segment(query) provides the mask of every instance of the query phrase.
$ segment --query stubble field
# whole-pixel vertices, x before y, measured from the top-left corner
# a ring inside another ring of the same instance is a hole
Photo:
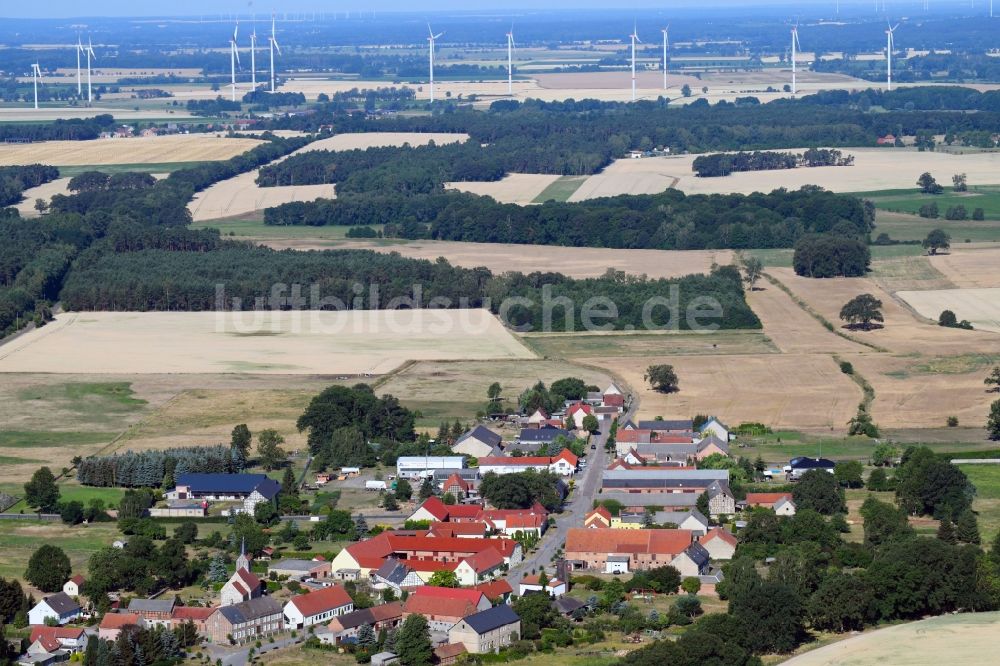
[[[0,144],[0,165],[11,165],[40,163],[61,166],[186,162],[226,160],[249,150],[260,144],[260,140],[245,138],[229,138],[212,134],[192,134],[114,139],[99,139],[87,141],[55,141],[26,144]]]

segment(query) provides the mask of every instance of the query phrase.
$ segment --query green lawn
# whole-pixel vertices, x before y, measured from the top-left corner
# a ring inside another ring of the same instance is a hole
[[[481,401],[445,401],[415,400],[404,399],[400,401],[410,410],[418,411],[420,415],[415,424],[418,429],[427,429],[435,432],[442,421],[453,422],[457,419],[463,422],[468,422],[474,420],[476,414],[484,408],[485,399]]]
[[[85,414],[91,413],[98,414],[114,413],[118,414],[132,411],[148,403],[144,400],[135,398],[129,382],[77,383],[76,382],[28,388],[18,392],[18,399],[26,401],[58,401],[61,407]]]
[[[101,443],[110,441],[117,433],[101,432],[68,432],[46,431],[1,431],[0,436],[0,448],[31,448],[54,447],[88,445]]]
[[[144,163],[103,165],[59,166],[60,177],[72,177],[88,171],[99,171],[105,173],[141,172],[146,173],[167,173],[200,165],[204,163],[200,161],[186,162]]]
[[[943,220],[946,209],[963,204],[968,211],[970,216],[974,208],[983,208],[987,220],[1000,220],[1000,185],[972,186],[967,193],[957,193],[947,189],[942,193],[937,195],[923,194],[916,188],[885,190],[856,193],[856,195],[870,200],[880,209],[917,214],[921,206],[928,203],[937,203]]]
[[[576,192],[586,179],[586,176],[563,176],[558,179],[546,187],[533,201],[533,203],[543,203],[550,200],[565,202]]]
[[[59,522],[21,521],[5,520],[0,522],[0,543],[4,544],[0,552],[0,577],[17,578],[23,581],[23,576],[28,560],[33,552],[43,543],[54,545],[62,549],[70,559],[74,572],[86,574],[86,563],[91,554],[104,547],[108,546],[120,536],[115,523],[97,523],[92,525],[68,527]]]
[[[981,534],[985,543],[990,542],[1000,529],[1000,465],[965,464],[960,467],[976,488],[976,495],[973,501],[973,509],[977,514]]]

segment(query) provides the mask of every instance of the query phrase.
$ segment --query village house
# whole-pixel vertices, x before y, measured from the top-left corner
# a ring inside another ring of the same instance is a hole
[[[715,527],[699,539],[699,543],[708,551],[709,555],[712,560],[730,560],[736,552],[737,540],[734,535],[720,527]]]
[[[502,439],[500,435],[481,425],[477,425],[457,439],[451,449],[456,453],[479,458],[497,454]]]
[[[103,640],[113,641],[116,640],[123,627],[132,625],[137,626],[144,626],[142,619],[138,614],[132,613],[106,613],[103,617],[99,626],[98,637]]]
[[[413,591],[403,604],[403,620],[414,614],[424,615],[432,631],[447,631],[463,618],[491,607],[491,603],[481,591],[466,589],[422,586]]]
[[[427,536],[436,537],[479,538],[485,538],[493,527],[485,522],[434,522],[428,527]]]
[[[344,588],[335,585],[323,589],[296,596],[286,603],[284,607],[284,623],[286,628],[293,629],[307,627],[327,621],[334,617],[346,614],[354,610],[353,601]]]
[[[699,431],[703,436],[711,435],[724,442],[729,442],[731,438],[730,429],[714,416],[700,426]]]
[[[520,431],[515,441],[516,445],[551,445],[556,439],[560,437],[572,439],[572,432],[561,427],[547,424],[537,428],[525,428]],[[508,453],[512,447],[508,446],[505,449]]]
[[[393,602],[351,612],[333,618],[327,626],[328,632],[326,639],[318,629],[316,633],[321,641],[337,644],[346,639],[355,638],[361,626],[370,625],[378,635],[380,631],[396,628],[403,622],[403,606],[401,602]]]
[[[742,504],[749,508],[763,508],[773,510],[777,515],[790,516],[795,515],[796,508],[791,493],[782,493],[747,493],[745,500]]]
[[[672,560],[670,564],[680,573],[682,577],[696,577],[707,572],[709,568],[710,558],[709,551],[698,543],[692,543]]]
[[[479,654],[499,651],[520,639],[521,630],[519,617],[509,605],[499,605],[465,617],[453,625],[448,631],[448,641],[453,644],[461,643],[469,653]]]
[[[62,625],[72,621],[80,616],[82,612],[81,606],[72,598],[64,592],[60,592],[45,597],[29,610],[28,616],[30,625],[45,625],[47,619],[53,620]]]
[[[279,576],[287,576],[291,579],[301,581],[308,578],[323,579],[330,577],[332,570],[330,562],[316,560],[292,559],[285,559],[269,564],[267,573]]]
[[[468,653],[465,647],[462,643],[445,643],[434,648],[435,659],[438,666],[449,666],[456,663],[461,655]]]
[[[557,456],[518,457],[506,456],[492,456],[481,458],[479,462],[480,473],[484,475],[491,472],[501,475],[523,472],[529,470],[533,470],[541,472],[548,471],[561,476],[570,476],[575,474],[579,461],[578,457],[567,449],[563,449]]]
[[[734,513],[736,508],[735,498],[727,481],[714,481],[705,491],[708,496],[709,511],[711,518],[716,518],[721,515],[730,515]]]
[[[798,480],[805,473],[812,470],[822,470],[832,474],[834,473],[835,463],[830,460],[821,458],[797,457],[791,460],[789,464],[785,468],[787,475],[790,480]]]
[[[572,422],[576,430],[583,430],[583,422],[586,417],[594,414],[593,407],[587,403],[581,402],[576,402],[569,406],[566,412],[567,418],[567,423]]]
[[[658,525],[675,524],[678,528],[690,530],[697,537],[704,535],[709,529],[709,519],[696,509],[689,511],[657,511],[653,517],[653,521]]]
[[[132,599],[128,606],[128,613],[137,615],[143,620],[146,625],[153,625],[157,624],[168,625],[171,621],[176,602],[174,596],[170,595],[166,595],[164,599]]]
[[[370,574],[370,582],[373,588],[377,590],[392,589],[397,597],[401,596],[404,589],[410,589],[424,584],[418,573],[399,560],[389,556],[378,569]]]
[[[442,494],[450,494],[458,500],[478,495],[474,482],[468,481],[457,474],[452,474],[443,483],[441,487]]]
[[[688,530],[672,529],[616,530],[598,530],[583,528],[570,528],[567,533],[565,559],[580,567],[610,573],[624,573],[655,568],[669,564],[692,543],[692,533]]]
[[[76,574],[64,583],[63,589],[62,591],[69,596],[74,598],[80,596],[82,587],[83,587],[85,580],[83,576]]]
[[[482,510],[482,506],[478,504],[464,504],[446,505],[439,497],[433,496],[427,499],[407,518],[410,521],[448,522],[471,521],[478,521],[478,517]]]
[[[186,473],[179,476],[175,488],[165,494],[169,501],[195,499],[217,501],[235,501],[243,503],[232,511],[253,515],[257,505],[264,502],[276,502],[276,498],[281,488],[280,483],[263,474]]]
[[[82,652],[87,648],[88,636],[82,628],[39,626],[32,626],[29,641],[30,645],[27,651],[28,656],[44,654],[52,654],[63,650],[67,654]]]
[[[598,506],[586,515],[584,521],[584,527],[589,528],[606,529],[611,527],[613,517],[609,510],[603,506]]]
[[[596,498],[601,501],[614,501],[620,503],[625,511],[638,512],[644,511],[646,507],[654,507],[654,510],[685,511],[696,508],[699,494],[689,493],[638,493],[612,492],[601,492]]]
[[[519,596],[524,596],[525,594],[543,592],[554,599],[565,595],[568,591],[568,583],[557,578],[552,578],[546,581],[544,585],[541,582],[541,574],[528,576],[522,579],[519,588]]]
[[[175,629],[187,622],[191,622],[194,626],[199,635],[206,635],[206,625],[208,618],[215,612],[215,607],[201,607],[179,606],[174,608],[173,614],[171,620],[171,627]]]
[[[694,431],[692,419],[667,420],[659,419],[652,420],[641,420],[637,423],[628,421],[623,425],[623,429],[629,430],[633,429],[648,430],[654,430],[675,433],[690,433]]]
[[[283,631],[283,609],[279,601],[268,597],[260,597],[217,608],[206,622],[206,631],[211,641],[218,644],[235,643],[242,643],[259,639]]]
[[[501,574],[505,563],[503,555],[496,549],[490,548],[465,557],[456,565],[454,571],[461,585],[466,586],[473,586],[477,584],[494,578]]]
[[[498,579],[493,581],[475,586],[474,589],[483,593],[490,602],[494,604],[501,603],[509,603],[513,592],[512,588],[506,580],[502,579]]]

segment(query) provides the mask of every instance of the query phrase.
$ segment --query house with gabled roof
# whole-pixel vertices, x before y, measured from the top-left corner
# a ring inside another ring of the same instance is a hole
[[[100,639],[112,641],[116,640],[123,627],[132,625],[137,626],[145,626],[142,619],[137,613],[117,613],[109,612],[104,615],[99,626],[98,635]]]
[[[552,444],[558,437],[572,438],[572,432],[563,428],[550,425],[545,425],[538,428],[526,428],[521,430],[516,439],[518,444]]]
[[[699,428],[699,432],[703,435],[710,434],[725,442],[730,441],[730,429],[726,426],[713,415],[704,423]]]
[[[362,626],[367,625],[372,626],[376,633],[399,626],[403,620],[403,606],[401,602],[393,602],[364,609],[356,610],[333,618],[327,626],[331,635],[331,643],[336,644],[341,642],[345,639],[354,638]],[[318,630],[316,635],[323,639]]]
[[[484,475],[491,472],[500,475],[516,473],[532,470],[541,472],[548,471],[563,476],[570,476],[574,474],[579,463],[578,457],[567,449],[563,449],[557,456],[524,456],[520,457],[504,456],[492,456],[481,458],[479,462],[480,472]]]
[[[283,609],[281,603],[270,597],[260,597],[217,608],[206,622],[206,631],[213,643],[226,644],[231,640],[235,643],[241,643],[262,638],[283,631]]]
[[[413,521],[448,522],[471,521],[477,521],[482,508],[480,504],[462,504],[446,505],[437,495],[425,499],[407,519]]]
[[[477,538],[485,538],[492,527],[486,522],[480,522],[436,522],[431,524],[426,535],[436,537]]]
[[[241,501],[242,505],[232,510],[253,515],[256,505],[265,502],[275,502],[281,487],[280,483],[263,474],[186,473],[178,476],[175,488],[165,494],[168,500],[185,500],[194,499],[228,501]]]
[[[161,624],[166,625],[170,623],[176,604],[176,598],[171,595],[166,595],[162,598],[154,599],[147,599],[137,598],[130,601],[128,607],[128,612],[139,615],[144,621],[146,625]]]
[[[667,420],[657,419],[655,420],[640,420],[637,425],[637,429],[644,429],[680,433],[688,433],[693,431],[693,419],[685,419]]]
[[[584,568],[615,573],[625,573],[638,570],[647,570],[668,564],[692,543],[692,534],[689,530],[673,529],[613,530],[596,530],[584,528],[570,528],[567,533],[565,556],[567,560],[580,562]]]
[[[82,628],[39,626],[32,626],[29,640],[30,646],[27,651],[27,655],[42,654],[51,654],[63,650],[69,654],[85,651],[88,641],[88,636]]]
[[[61,625],[67,624],[81,615],[82,609],[79,603],[63,592],[59,592],[42,598],[28,613],[30,625],[45,625],[47,618],[56,621]]]
[[[503,572],[504,558],[497,549],[486,549],[463,558],[457,565],[454,570],[461,585],[470,586],[495,578]]]
[[[612,515],[608,509],[602,505],[592,510],[585,516],[584,523],[584,528],[599,529],[606,529],[611,527]]]
[[[521,619],[510,606],[503,604],[463,618],[448,630],[448,643],[455,644],[461,643],[470,653],[479,654],[499,651],[520,639],[521,631]]]
[[[585,402],[576,402],[569,406],[566,412],[567,420],[571,420],[577,430],[583,430],[583,421],[586,417],[594,414],[593,407]]]
[[[81,593],[82,588],[85,582],[84,576],[76,574],[64,583],[63,592],[72,597],[78,597]]]
[[[432,631],[447,631],[463,618],[491,607],[491,603],[481,591],[469,589],[433,587],[434,586],[422,586],[413,591],[403,604],[403,620],[413,614],[424,615]]]
[[[500,603],[509,603],[513,590],[509,583],[503,579],[498,579],[490,582],[477,585],[473,588],[484,594],[488,600],[495,604]]]
[[[458,474],[452,474],[443,483],[441,489],[442,494],[450,494],[458,500],[471,496],[477,495],[476,489],[474,483],[463,478]]]
[[[727,560],[732,558],[735,553],[737,544],[737,540],[735,536],[726,530],[720,527],[715,527],[699,539],[699,543],[707,550],[711,559],[716,560]]]
[[[566,582],[554,577],[542,584],[540,574],[523,577],[520,583],[520,597],[530,593],[543,592],[553,598],[561,597],[568,592],[568,585]]]
[[[695,577],[703,574],[707,572],[709,567],[710,557],[708,550],[697,542],[691,544],[683,551],[676,556],[670,563],[683,577]]]
[[[728,484],[728,480],[716,480],[705,489],[709,500],[709,508],[710,516],[714,518],[720,515],[730,515],[734,513],[736,508],[735,497]]]
[[[499,448],[502,439],[500,435],[481,425],[477,425],[457,439],[451,449],[456,453],[479,458],[495,455]]]
[[[322,589],[295,596],[286,603],[283,609],[285,627],[291,629],[306,627],[321,623],[327,623],[334,617],[346,614],[354,610],[353,600],[343,587],[333,585]]]
[[[528,428],[539,428],[542,424],[550,419],[549,414],[544,410],[539,408],[529,415],[525,421]]]
[[[701,461],[709,456],[717,454],[729,457],[730,453],[728,443],[728,439],[724,440],[713,433],[709,433],[697,442],[696,447],[695,459]]]
[[[377,570],[371,573],[370,580],[373,588],[377,590],[392,589],[398,597],[402,595],[403,590],[413,588],[424,584],[423,580],[416,571],[409,567],[402,561],[389,557]]]

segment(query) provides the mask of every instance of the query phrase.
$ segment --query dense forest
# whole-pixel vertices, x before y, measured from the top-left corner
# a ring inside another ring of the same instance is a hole
[[[108,114],[100,114],[91,118],[81,119],[60,119],[52,122],[38,123],[0,123],[0,141],[42,141],[65,140],[80,140],[97,139],[102,131],[107,131],[113,128],[115,124],[114,118]]]
[[[789,169],[804,167],[837,166],[849,166],[853,164],[853,156],[844,157],[840,150],[812,148],[802,153],[763,151],[727,153],[718,153],[699,156],[693,162],[692,167],[697,177],[721,177],[736,172]]]
[[[854,197],[834,194],[816,187],[806,187],[794,192],[779,190],[769,194],[738,195],[688,195],[673,189],[657,195],[628,195],[573,203],[549,202],[536,206],[501,205],[492,198],[457,192],[411,196],[397,194],[361,196],[353,195],[331,200],[291,203],[266,210],[265,223],[274,225],[293,224],[363,226],[385,224],[384,236],[485,242],[593,247],[678,249],[791,247],[805,233],[834,231],[843,235],[866,238],[873,227],[874,211]]]
[[[12,205],[18,203],[22,200],[24,190],[49,182],[59,177],[59,171],[55,167],[38,164],[29,165],[0,167],[0,207]]]

